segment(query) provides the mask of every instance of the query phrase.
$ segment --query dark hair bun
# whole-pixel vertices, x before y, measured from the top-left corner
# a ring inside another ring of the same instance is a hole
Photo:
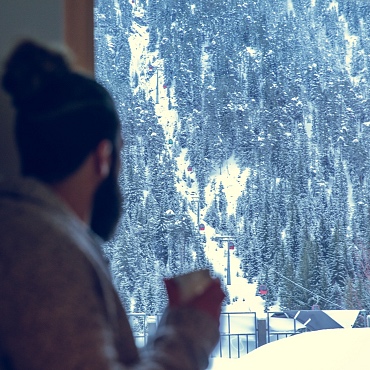
[[[69,65],[63,55],[59,53],[43,47],[32,41],[27,40],[20,43],[13,51],[5,65],[5,71],[2,82],[4,88],[13,98],[13,104],[19,111],[28,107],[35,98],[39,97],[48,90],[48,86],[56,79],[60,79],[70,73]]]

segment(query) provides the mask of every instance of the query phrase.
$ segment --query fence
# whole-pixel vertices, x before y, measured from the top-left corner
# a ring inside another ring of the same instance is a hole
[[[294,318],[289,318],[284,312],[266,312],[266,318],[257,318],[256,312],[231,312],[229,313],[223,312],[220,318],[220,340],[213,352],[211,357],[217,357],[238,358],[243,356],[260,346],[266,343],[272,342],[307,330],[306,326]],[[159,322],[161,316],[148,316],[142,313],[128,314],[129,319],[133,332],[136,343],[139,347],[144,346],[147,342],[149,336],[154,333]],[[366,326],[370,326],[370,315],[366,317],[367,311],[359,311],[363,318]]]
[[[293,318],[289,319],[281,312],[267,312],[267,321],[266,325],[267,331],[267,342],[270,342],[285,338],[292,335],[299,333],[306,330],[305,326]],[[284,320],[281,318],[284,317]]]
[[[220,340],[213,352],[212,357],[240,358],[263,344],[284,338],[302,331],[303,325],[298,322],[294,319],[281,321],[278,317],[272,317],[279,312],[267,312],[267,319],[257,319],[255,312],[231,312],[229,313],[222,313],[220,319]],[[149,336],[155,332],[162,315],[150,316],[143,313],[132,313],[128,315],[136,343],[138,347],[143,347],[147,342]],[[280,326],[284,321],[284,327]]]
[[[257,320],[255,312],[235,312],[231,313],[222,313],[220,319],[220,340],[211,357],[219,357],[238,358],[248,353],[257,347]]]
[[[231,313],[222,313],[220,319],[220,340],[212,354],[212,357],[219,357],[238,358],[248,353],[257,347],[257,320],[255,312],[235,312]],[[146,344],[149,336],[155,331],[160,319],[160,315],[154,316],[149,316],[143,313],[130,313],[128,316],[137,346],[141,347]]]

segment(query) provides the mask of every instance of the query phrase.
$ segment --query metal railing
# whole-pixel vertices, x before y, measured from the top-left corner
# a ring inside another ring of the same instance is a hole
[[[222,313],[220,319],[220,340],[212,354],[212,357],[217,357],[238,358],[248,353],[257,347],[257,320],[255,312],[232,312],[228,313]]]
[[[265,315],[267,315],[267,320],[266,324],[267,332],[267,343],[289,337],[290,336],[302,332],[304,326],[301,324],[294,318],[289,319],[283,312],[269,312]],[[279,328],[279,320],[281,321],[284,316],[284,329]],[[274,317],[272,316],[277,315]]]
[[[216,346],[211,356],[216,357],[239,358],[254,350],[261,345],[285,338],[302,332],[307,330],[304,324],[300,323],[296,318],[290,318],[283,312],[266,312],[266,318],[257,318],[256,312],[225,312],[221,313],[220,322],[220,341]],[[160,321],[161,315],[149,316],[143,313],[130,313],[128,316],[136,343],[138,347],[143,347],[147,342],[150,335],[154,333]],[[366,317],[366,312],[362,315],[370,321],[370,315]],[[370,324],[365,322],[365,326],[369,326]]]
[[[132,329],[135,342],[138,347],[142,347],[146,345],[149,336],[154,332],[160,321],[161,315],[150,316],[143,313],[129,313],[127,315]]]
[[[257,347],[257,320],[255,312],[232,312],[228,313],[222,313],[220,319],[220,340],[213,352],[211,357],[219,357],[238,358],[248,353]],[[143,313],[130,313],[128,316],[133,333],[135,341],[138,347],[142,347],[147,343],[149,335],[153,333],[160,320],[161,315],[149,316]]]
[[[221,334],[219,342],[212,354],[211,357],[220,357],[235,358],[239,358],[248,353],[256,348],[256,336],[255,332],[250,334]]]

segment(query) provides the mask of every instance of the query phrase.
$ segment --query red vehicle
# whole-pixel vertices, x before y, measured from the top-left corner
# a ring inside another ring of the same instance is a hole
[[[266,295],[268,292],[267,286],[265,284],[261,284],[259,287],[259,294],[262,295]]]

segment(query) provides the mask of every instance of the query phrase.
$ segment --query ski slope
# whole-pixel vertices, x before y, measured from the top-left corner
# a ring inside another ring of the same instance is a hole
[[[334,329],[297,335],[271,343],[261,347],[238,359],[220,358],[213,358],[209,369],[220,370],[229,367],[236,369],[305,369],[313,368],[330,370],[353,369],[365,368],[366,343],[370,342],[370,329]],[[168,103],[170,98],[172,107],[176,107],[176,99],[173,86],[168,90],[165,86],[163,73],[164,67],[164,61],[159,58],[157,52],[149,53],[147,48],[149,39],[148,28],[134,21],[129,39],[131,51],[131,56],[130,72],[132,81],[139,75],[138,85],[133,90],[134,94],[140,90],[145,91],[147,99],[152,98],[155,103],[155,110],[158,121],[163,127],[167,141],[173,137],[174,130],[178,128],[179,122],[177,113],[175,109],[168,110]],[[265,318],[264,303],[261,297],[256,295],[257,283],[248,284],[241,271],[236,245],[234,250],[229,250],[230,256],[230,283],[227,287],[230,297],[230,304],[225,308],[225,312],[256,312],[257,318]],[[246,180],[249,175],[249,169],[241,171],[235,162],[234,158],[230,158],[211,174],[210,183],[206,188],[206,203],[210,205],[222,181],[227,201],[227,210],[229,215],[235,213],[236,203],[244,188]],[[226,241],[221,249],[219,243],[213,239],[216,235],[214,230],[202,220],[207,210],[203,209],[200,213],[200,222],[205,224],[204,234],[206,238],[205,249],[206,255],[213,265],[215,272],[227,281],[227,259],[228,247]],[[195,171],[188,172],[187,167],[192,164],[187,160],[187,150],[183,149],[176,158],[177,166],[177,189],[190,204],[198,195]],[[134,19],[141,19],[145,15],[139,4],[133,5]],[[187,182],[181,179],[184,172],[194,180],[191,188],[187,188]],[[195,225],[197,224],[197,214],[189,210]],[[207,70],[207,58],[204,56],[204,70]],[[271,311],[279,311],[279,307],[272,307]],[[171,146],[167,146],[171,155]],[[210,187],[214,180],[214,188]]]
[[[138,85],[133,92],[144,90],[148,99],[151,97],[155,103],[155,110],[158,121],[162,126],[167,140],[173,137],[173,133],[178,124],[178,116],[175,109],[168,109],[168,99],[171,99],[172,107],[176,106],[176,100],[173,94],[174,89],[171,87],[169,98],[167,89],[163,88],[164,82],[163,72],[164,68],[164,61],[158,58],[158,54],[148,52],[149,37],[146,26],[141,25],[133,21],[129,42],[131,50],[130,74],[132,79],[136,76],[140,76]],[[244,188],[249,173],[248,169],[241,171],[235,162],[234,158],[229,158],[222,166],[214,171],[206,188],[206,203],[210,204],[222,181],[228,204],[228,215],[235,213],[236,203]],[[256,284],[248,284],[246,279],[242,278],[242,272],[240,268],[240,261],[236,255],[237,251],[237,245],[235,250],[230,251],[231,283],[228,287],[231,303],[227,308],[228,312],[244,311],[255,312],[259,315],[263,315],[263,300],[255,294],[257,288]],[[227,247],[225,242],[224,248],[219,248],[218,243],[211,239],[216,235],[214,230],[204,222],[203,218],[206,212],[206,208],[200,211],[200,222],[205,224],[206,248],[205,252],[214,267],[215,271],[226,279],[227,255]],[[178,181],[177,189],[190,204],[198,194],[195,172],[196,168],[190,173],[186,170],[190,164],[186,159],[187,150],[183,148],[176,160],[178,169],[177,174]],[[134,19],[139,19],[145,16],[139,4],[133,6]],[[186,181],[181,180],[184,172],[193,179],[192,188],[188,188]],[[194,223],[197,224],[197,215],[191,211],[189,211]],[[216,185],[213,190],[210,185],[214,181]],[[167,150],[171,151],[170,145]]]

